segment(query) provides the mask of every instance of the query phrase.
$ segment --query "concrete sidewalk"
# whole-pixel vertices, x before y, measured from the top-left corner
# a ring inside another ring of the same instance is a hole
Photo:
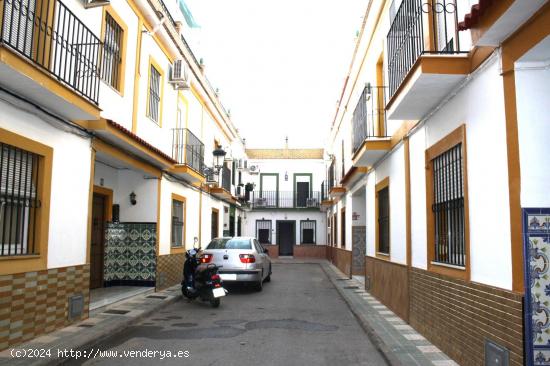
[[[15,347],[0,352],[0,365],[30,365],[34,366],[43,365],[58,365],[70,357],[59,356],[58,351],[81,351],[91,347],[107,337],[122,331],[130,325],[172,303],[181,298],[181,287],[178,285],[156,293],[147,292],[90,312],[89,318],[85,320],[47,334]],[[32,357],[13,357],[13,350],[35,350],[42,351],[41,356],[37,353]],[[49,356],[45,351],[50,350]]]
[[[364,284],[357,279],[351,279],[328,261],[320,261],[319,263],[335,287],[347,303],[351,311],[356,317],[371,340],[385,357],[388,363],[393,366],[404,365],[418,365],[453,366],[458,365],[389,309],[364,290]]]

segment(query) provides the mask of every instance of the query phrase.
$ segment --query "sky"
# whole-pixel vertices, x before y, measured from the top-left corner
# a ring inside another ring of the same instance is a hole
[[[367,0],[185,0],[201,27],[197,34],[200,44],[196,57],[203,58],[206,68],[206,75],[214,88],[218,88],[220,98],[225,107],[231,111],[231,118],[249,148],[282,148],[288,135],[290,148],[315,148],[324,146],[353,53],[357,33],[360,29]]]

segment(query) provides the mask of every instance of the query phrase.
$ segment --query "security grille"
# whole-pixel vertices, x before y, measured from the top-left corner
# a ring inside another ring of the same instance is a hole
[[[432,210],[434,215],[435,237],[435,262],[464,267],[465,263],[464,209],[464,194],[463,177],[462,154],[462,144],[459,144],[432,160],[433,168],[433,201]]]
[[[36,218],[40,205],[38,186],[39,166],[40,156],[7,144],[0,143],[0,244],[1,248],[0,256],[7,256],[36,254],[35,242],[36,230]]]
[[[315,244],[316,242],[316,221],[313,221],[307,220],[305,221],[301,221],[300,224],[300,243],[303,244]]]
[[[389,187],[381,189],[378,193],[378,231],[379,237],[378,248],[378,252],[386,254],[389,254],[390,250],[390,227],[389,204]]]
[[[184,203],[178,200],[172,200],[172,241],[171,243],[172,247],[183,247],[184,217]]]
[[[151,64],[150,74],[149,87],[149,101],[148,116],[154,121],[158,123],[159,122],[160,106],[160,86],[161,76],[158,70]]]
[[[258,240],[261,244],[271,244],[272,242],[272,224],[271,220],[257,220],[256,223],[256,236]]]
[[[105,12],[105,31],[103,47],[102,71],[101,76],[103,80],[117,90],[120,88],[119,82],[120,66],[122,61],[121,52],[122,47],[123,31],[122,29],[111,16],[108,12]]]

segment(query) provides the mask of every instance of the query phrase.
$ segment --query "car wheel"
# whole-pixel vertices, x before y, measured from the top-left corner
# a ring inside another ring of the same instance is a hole
[[[260,278],[260,279],[255,285],[255,290],[259,292],[261,292],[263,288],[263,271]]]
[[[267,277],[265,278],[265,282],[269,282],[271,281],[271,277],[272,271],[271,264],[269,268],[269,273]]]

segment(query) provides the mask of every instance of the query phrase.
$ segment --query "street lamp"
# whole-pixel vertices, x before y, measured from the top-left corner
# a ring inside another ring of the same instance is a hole
[[[216,169],[217,173],[218,175],[224,163],[224,158],[227,152],[220,147],[218,147],[213,151],[214,161],[214,168]]]

